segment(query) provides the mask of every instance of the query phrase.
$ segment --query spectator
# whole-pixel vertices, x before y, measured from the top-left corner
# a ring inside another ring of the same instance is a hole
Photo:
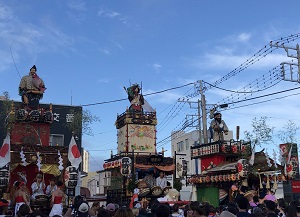
[[[113,203],[109,203],[108,205],[107,203],[106,210],[109,212],[110,216],[114,216],[116,211],[116,208],[114,204]]]
[[[160,204],[157,208],[156,213],[156,217],[169,217],[170,213],[170,208],[164,204]]]
[[[275,212],[276,208],[276,204],[275,202],[270,200],[266,200],[265,203],[267,210],[267,217],[277,217],[277,214]]]
[[[267,192],[267,193],[263,199],[264,201],[269,200],[275,202],[277,202],[277,198],[275,197],[273,192],[272,191],[268,189]]]
[[[100,207],[97,211],[97,217],[110,217],[110,215],[109,211],[105,209],[102,207]]]
[[[254,207],[252,211],[254,215],[255,213],[256,217],[264,217],[264,215],[262,209],[259,207]]]
[[[237,201],[238,209],[237,217],[248,217],[249,215],[248,210],[249,206],[249,202],[248,201],[245,197],[241,196]]]
[[[114,217],[129,217],[129,215],[126,209],[127,208],[122,207],[118,209],[115,214]]]
[[[149,213],[147,213],[147,217],[155,217],[155,214],[157,209],[160,204],[161,203],[154,203],[151,207],[150,205],[151,209],[151,212]]]
[[[30,207],[26,204],[22,204],[19,209],[17,215],[19,217],[24,217],[30,214]]]

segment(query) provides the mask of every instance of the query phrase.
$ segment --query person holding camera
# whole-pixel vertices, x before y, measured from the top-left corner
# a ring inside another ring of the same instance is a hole
[[[73,198],[73,200],[72,204],[65,214],[64,217],[94,217],[96,216],[94,211],[90,208],[84,197],[80,196],[82,195],[77,195],[77,196]]]

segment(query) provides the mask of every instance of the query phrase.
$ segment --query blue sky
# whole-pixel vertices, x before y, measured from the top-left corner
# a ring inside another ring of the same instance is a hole
[[[123,86],[128,87],[132,83],[142,83],[143,94],[151,93],[201,80],[211,84],[239,66],[271,41],[300,32],[300,25],[296,17],[299,12],[300,2],[295,0],[284,3],[278,0],[272,2],[255,0],[247,1],[232,0],[228,1],[180,1],[176,0],[170,1],[153,0],[149,1],[127,0],[120,1],[80,0],[65,1],[51,0],[44,1],[32,0],[23,1],[9,0],[1,0],[0,8],[0,92],[8,91],[12,99],[19,100],[18,89],[20,77],[28,73],[31,66],[36,64],[39,76],[45,81],[47,89],[42,102],[70,105],[72,97],[72,105],[83,105],[127,98]],[[269,124],[279,130],[291,118],[296,122],[300,120],[295,115],[299,107],[298,95],[249,106],[248,104],[291,94],[298,93],[297,90],[279,95],[244,102],[245,107],[233,109],[243,104],[235,104],[231,110],[223,111],[223,118],[233,131],[237,125],[241,126],[241,133],[249,128],[254,117],[269,116]],[[91,171],[102,169],[103,159],[109,158],[110,150],[116,150],[116,130],[114,124],[118,113],[123,113],[130,102],[126,101],[85,107],[100,118],[102,122],[92,125],[94,136],[83,135],[83,146],[91,153]],[[156,109],[158,116],[158,142],[169,136],[171,131],[180,129],[186,116],[198,112],[185,104],[176,102],[178,99],[194,92],[193,84],[185,87],[146,97],[147,101]],[[222,88],[237,91],[251,83],[284,61],[291,61],[283,49],[278,49],[218,86]],[[282,81],[271,88],[267,85],[270,79],[265,77],[266,85],[260,84],[259,89],[266,88],[268,89],[253,96],[268,94],[300,86],[294,82]],[[217,104],[232,93],[221,89],[211,88],[206,93],[207,104]],[[170,152],[170,142],[163,145]],[[294,47],[299,39],[287,45]],[[193,97],[190,101],[197,101],[198,97]]]

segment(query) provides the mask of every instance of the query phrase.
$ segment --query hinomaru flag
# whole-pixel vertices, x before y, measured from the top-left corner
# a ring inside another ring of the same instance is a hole
[[[0,168],[4,167],[4,166],[10,162],[10,137],[11,136],[7,135],[0,150]]]
[[[77,169],[78,169],[79,166],[82,161],[82,158],[79,150],[75,141],[74,137],[72,136],[69,146],[68,155],[68,160],[70,161],[71,165]]]

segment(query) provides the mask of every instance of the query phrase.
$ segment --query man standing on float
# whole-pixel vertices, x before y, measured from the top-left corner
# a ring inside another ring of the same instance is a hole
[[[39,105],[39,100],[42,99],[44,91],[46,90],[45,85],[42,79],[36,74],[37,69],[35,65],[30,69],[29,75],[23,76],[20,82],[19,87],[19,95],[22,96],[22,101],[25,106],[31,106],[35,107]]]

